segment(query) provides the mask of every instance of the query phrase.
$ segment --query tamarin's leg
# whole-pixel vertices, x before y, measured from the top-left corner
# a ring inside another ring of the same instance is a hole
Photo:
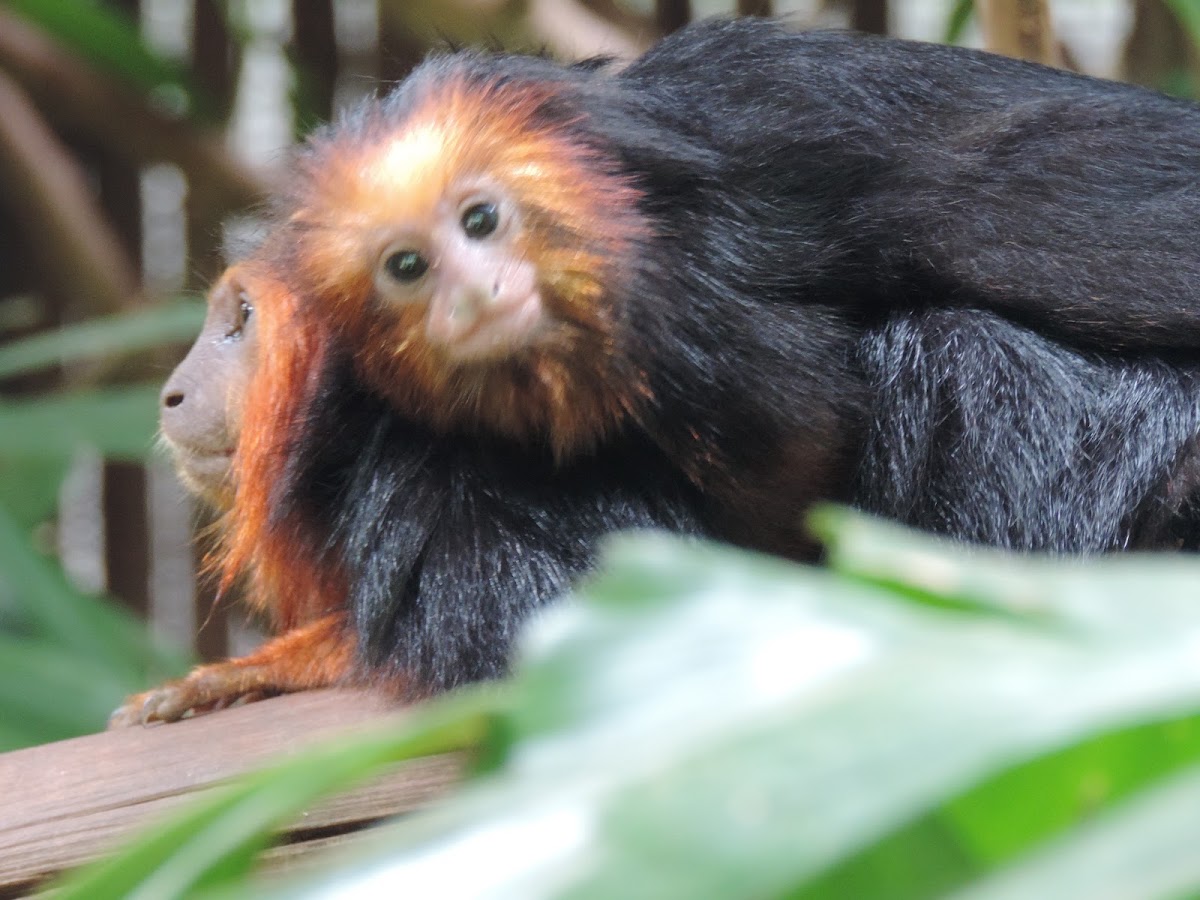
[[[109,729],[157,721],[170,722],[182,718],[189,710],[196,714],[220,709],[238,701],[248,702],[279,694],[336,685],[345,682],[353,666],[355,655],[355,642],[342,611],[326,616],[274,638],[246,656],[196,668],[185,677],[131,697],[110,716]]]

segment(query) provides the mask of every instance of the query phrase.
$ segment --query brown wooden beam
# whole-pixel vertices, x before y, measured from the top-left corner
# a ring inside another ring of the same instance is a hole
[[[54,875],[111,850],[148,823],[184,803],[195,794],[283,754],[289,754],[340,732],[402,714],[377,696],[361,692],[332,690],[285,696],[168,725],[122,729],[0,755],[0,898],[23,896]],[[423,806],[457,779],[461,764],[455,757],[443,756],[403,763],[375,782],[308,810],[283,836],[284,846],[267,855],[294,864],[295,859],[377,821]]]

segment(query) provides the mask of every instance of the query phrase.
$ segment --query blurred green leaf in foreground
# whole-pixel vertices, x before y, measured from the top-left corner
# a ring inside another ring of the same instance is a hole
[[[1192,815],[1200,772],[1200,567],[1192,559],[1132,556],[1088,563],[1019,559],[957,548],[841,511],[825,511],[816,524],[830,546],[831,569],[801,568],[764,558],[653,535],[628,536],[614,543],[601,576],[531,628],[517,675],[504,685],[475,688],[418,709],[403,727],[329,745],[238,782],[126,850],[70,878],[58,897],[88,897],[258,896],[264,887],[249,881],[254,851],[316,796],[367,776],[391,761],[437,751],[474,748],[476,772],[454,796],[377,834],[292,896],[365,896],[663,898],[774,897],[1118,897],[1173,896],[1200,887],[1200,816]]]

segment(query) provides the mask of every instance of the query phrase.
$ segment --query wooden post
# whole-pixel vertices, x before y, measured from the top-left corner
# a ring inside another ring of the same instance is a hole
[[[333,690],[285,696],[168,725],[123,729],[0,755],[0,898],[21,897],[59,873],[105,853],[200,792],[269,760],[362,725],[404,716],[377,696],[355,691]],[[457,780],[461,762],[451,755],[402,763],[380,779],[307,811],[283,833],[284,843],[263,856],[265,867],[295,866],[298,858],[350,837],[369,824],[423,806]]]
[[[660,33],[667,34],[682,27],[690,22],[692,15],[690,0],[656,0],[655,7],[655,23]]]
[[[853,0],[850,9],[850,26],[853,30],[876,34],[887,34],[889,30],[889,10],[887,0]]]

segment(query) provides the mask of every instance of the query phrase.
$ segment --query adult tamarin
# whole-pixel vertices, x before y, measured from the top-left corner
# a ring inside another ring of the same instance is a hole
[[[226,588],[239,575],[247,575],[247,599],[268,616],[278,635],[247,656],[196,668],[187,677],[129,698],[110,718],[110,727],[178,718],[188,711],[207,711],[236,700],[344,683],[353,673],[356,645],[346,617],[346,587],[336,555],[315,546],[312,553],[296,552],[284,571],[278,559],[290,535],[256,520],[251,511],[262,508],[268,459],[254,454],[266,402],[279,413],[281,430],[300,398],[282,375],[296,367],[296,358],[288,349],[304,342],[300,335],[281,338],[280,325],[291,320],[293,298],[284,285],[259,267],[231,266],[209,293],[206,320],[192,348],[167,381],[161,395],[161,432],[182,481],[194,494],[223,514],[214,567],[223,573]],[[260,346],[280,346],[272,364],[264,366]],[[236,469],[239,458],[247,479],[239,492]]]
[[[510,634],[527,614],[585,568],[598,535],[627,524],[650,524],[711,533],[797,557],[811,552],[798,523],[810,498],[832,496],[950,535],[1028,549],[1091,550],[1195,543],[1195,372],[1174,362],[1125,355],[1190,346],[1196,322],[1186,294],[1196,262],[1179,226],[1194,200],[1177,117],[1193,123],[1195,110],[1144,92],[963,51],[826,35],[792,36],[772,25],[737,23],[692,28],[617,76],[592,67],[563,70],[546,61],[466,55],[431,62],[395,94],[316,140],[265,260],[298,310],[273,352],[252,442],[237,453],[247,488],[235,505],[243,558],[285,576],[324,553],[344,583],[359,673],[389,674],[427,691],[502,671]],[[1134,156],[1122,144],[1151,118],[1165,126]],[[519,578],[492,582],[487,565],[521,563]],[[751,89],[756,115],[747,117],[730,84]],[[299,552],[271,537],[299,526]],[[1084,123],[1076,107],[1105,115]],[[692,72],[693,56],[717,71]]]
[[[446,434],[492,435],[571,462],[640,435],[660,450],[703,494],[718,533],[731,540],[795,557],[811,556],[800,515],[815,497],[852,498],[853,477],[872,417],[873,390],[856,349],[861,338],[905,312],[926,307],[992,310],[1074,348],[1116,356],[1173,350],[1190,354],[1200,343],[1200,249],[1191,230],[1200,213],[1200,109],[1153,93],[969,50],[829,33],[793,34],[772,21],[713,21],[682,30],[624,69],[560,66],[545,59],[465,53],[429,60],[383,102],[372,103],[309,143],[280,227],[281,264],[307,306],[322,313],[356,349],[356,372],[402,416]]]
[[[555,598],[589,568],[598,537],[623,525],[652,525],[687,533],[705,532],[696,501],[645,447],[642,460],[626,448],[593,466],[550,471],[522,463],[523,450],[496,441],[435,440],[357,385],[349,365],[315,366],[302,427],[291,427],[278,415],[254,424],[261,438],[251,446],[237,440],[248,390],[254,381],[261,320],[271,318],[271,296],[290,302],[277,283],[239,268],[214,289],[204,333],[164,390],[163,430],[186,482],[217,503],[236,506],[233,459],[249,477],[279,477],[282,488],[265,498],[243,491],[244,508],[227,521],[250,559],[225,556],[227,576],[249,567],[256,603],[293,628],[247,657],[198,669],[187,678],[130,699],[112,719],[115,726],[175,717],[241,699],[335,684],[375,683],[410,697],[504,672],[513,635],[537,607]],[[871,386],[873,415],[850,496],[863,508],[956,537],[1009,547],[1069,551],[1197,545],[1200,511],[1187,500],[1200,410],[1197,374],[1159,361],[1124,362],[1088,357],[990,314],[958,309],[900,315],[863,335],[855,351]],[[325,593],[326,612],[310,625],[291,608],[305,584],[304,567],[321,557],[344,580]],[[277,403],[256,408],[284,410],[299,393],[283,378]],[[275,465],[256,469],[250,454]]]
[[[321,321],[298,313],[294,292],[263,258],[277,258],[266,252],[232,269],[211,292],[205,329],[163,390],[162,431],[185,482],[224,511],[216,564],[226,586],[244,575],[249,599],[268,614],[279,635],[246,657],[199,667],[185,678],[130,698],[112,717],[112,726],[171,720],[247,698],[333,685],[375,685],[407,700],[505,673],[519,627],[540,607],[566,593],[592,567],[601,538],[618,530],[653,527],[683,534],[707,534],[696,493],[652,447],[629,441],[607,453],[563,467],[501,440],[479,441],[439,435],[397,416],[389,406],[356,382],[348,349]]]

